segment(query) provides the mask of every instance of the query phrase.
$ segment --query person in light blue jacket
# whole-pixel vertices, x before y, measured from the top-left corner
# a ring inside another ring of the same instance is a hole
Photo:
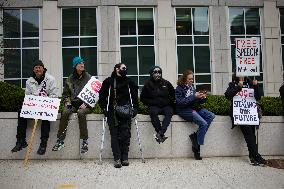
[[[199,126],[198,130],[190,135],[189,136],[191,140],[192,144],[192,149],[194,156],[196,160],[202,160],[202,157],[200,155],[200,145],[204,145],[204,141],[205,135],[211,123],[215,117],[214,113],[211,112],[204,108],[200,108],[200,104],[204,103],[207,99],[207,91],[197,92],[193,85],[193,72],[190,70],[186,70],[183,74],[178,81],[178,85],[175,92],[176,98],[176,113],[181,117],[187,121],[193,122]]]

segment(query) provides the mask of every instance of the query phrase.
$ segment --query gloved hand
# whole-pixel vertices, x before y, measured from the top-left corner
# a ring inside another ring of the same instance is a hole
[[[138,112],[136,108],[133,108],[133,113],[132,118],[136,117],[136,116]]]

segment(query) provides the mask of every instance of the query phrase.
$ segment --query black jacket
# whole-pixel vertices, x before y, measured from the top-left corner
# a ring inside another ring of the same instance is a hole
[[[250,79],[249,78],[245,78],[245,80],[243,84],[243,87],[241,87],[238,85],[238,81],[236,81],[230,82],[228,87],[225,93],[225,97],[229,100],[231,101],[230,111],[229,114],[231,118],[232,122],[232,128],[236,127],[235,126],[233,120],[233,98],[238,92],[242,90],[242,88],[253,88],[254,90],[254,96],[256,100],[259,100],[260,98],[258,87],[258,85],[252,85],[252,83]]]
[[[169,105],[172,106],[174,105],[175,97],[175,92],[174,88],[170,82],[164,79],[162,79],[159,81],[154,81],[154,80],[150,78],[145,84],[143,88],[141,93],[140,98],[143,103],[148,106],[153,106],[164,107]]]
[[[108,119],[108,123],[110,126],[114,126],[115,122],[114,121],[114,79],[116,79],[116,93],[117,97],[116,101],[117,105],[124,105],[130,102],[129,87],[130,89],[132,100],[133,106],[137,111],[138,105],[138,87],[134,81],[132,81],[129,77],[125,77],[113,76],[107,78],[103,81],[102,86],[99,92],[99,100],[98,102],[100,106],[105,112],[106,115]],[[107,107],[108,101],[108,96],[109,98],[109,104],[108,108]],[[110,90],[110,98],[109,95],[109,88]],[[121,118],[117,118],[121,120],[123,119]],[[108,109],[108,111],[106,113],[107,108]]]

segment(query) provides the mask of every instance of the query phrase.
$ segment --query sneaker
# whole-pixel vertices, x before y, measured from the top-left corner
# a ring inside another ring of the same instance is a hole
[[[262,157],[259,153],[257,156],[256,154],[255,160],[260,164],[258,165],[265,166],[267,163],[267,161],[263,158]]]
[[[253,158],[251,157],[249,158],[250,162],[250,165],[257,166],[260,164]]]
[[[155,136],[154,137],[156,141],[160,144],[163,140],[162,136],[158,133],[153,135]]]
[[[52,147],[52,151],[57,151],[61,150],[64,146],[64,141],[62,140],[57,140],[57,141],[53,148]]]
[[[11,151],[12,153],[15,152],[21,151],[22,149],[27,147],[28,145],[26,141],[24,140],[17,140],[16,145]]]
[[[114,163],[114,167],[117,168],[121,168],[122,166],[121,161],[119,160],[115,160]]]
[[[127,160],[123,160],[121,163],[122,166],[129,166],[129,161]]]
[[[83,140],[81,150],[82,155],[83,154],[88,152],[88,141],[84,139]]]

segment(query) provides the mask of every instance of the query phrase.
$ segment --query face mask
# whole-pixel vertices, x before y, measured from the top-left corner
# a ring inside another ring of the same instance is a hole
[[[153,78],[156,82],[157,81],[161,79],[161,74],[153,74]]]
[[[121,70],[120,69],[118,73],[123,77],[125,77],[127,74],[127,70],[125,69]]]

